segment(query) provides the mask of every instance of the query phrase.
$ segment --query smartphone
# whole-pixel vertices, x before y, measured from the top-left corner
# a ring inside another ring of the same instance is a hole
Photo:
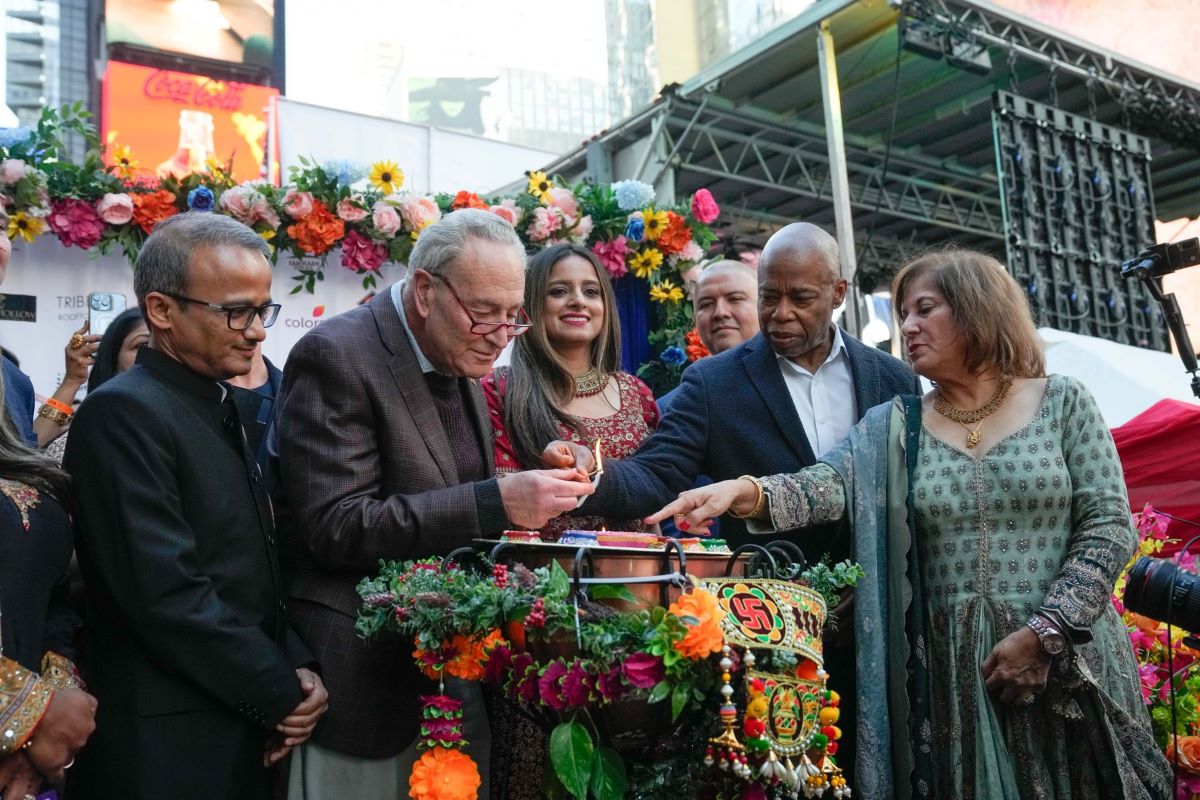
[[[102,335],[114,319],[126,309],[127,302],[124,294],[112,292],[93,292],[88,295],[88,307],[89,333],[95,335]]]

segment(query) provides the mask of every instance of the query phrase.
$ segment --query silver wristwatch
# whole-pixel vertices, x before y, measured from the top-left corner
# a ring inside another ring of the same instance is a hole
[[[1063,633],[1053,626],[1042,616],[1035,614],[1027,620],[1026,625],[1037,634],[1044,652],[1053,657],[1060,655],[1066,650],[1067,641]]]

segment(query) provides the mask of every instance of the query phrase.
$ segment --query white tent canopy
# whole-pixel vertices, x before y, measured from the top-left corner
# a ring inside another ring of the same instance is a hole
[[[1159,401],[1167,398],[1197,403],[1190,389],[1190,380],[1178,355],[1135,347],[1049,328],[1041,328],[1039,333],[1045,345],[1047,372],[1072,376],[1084,383],[1096,398],[1108,427],[1118,427]]]

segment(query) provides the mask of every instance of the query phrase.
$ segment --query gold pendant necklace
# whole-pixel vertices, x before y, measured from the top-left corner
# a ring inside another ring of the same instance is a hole
[[[973,449],[978,446],[981,440],[980,430],[985,419],[999,409],[1007,397],[1012,382],[1011,378],[1002,377],[998,382],[995,392],[986,404],[977,410],[969,411],[957,408],[945,400],[940,388],[937,389],[934,404],[935,411],[944,417],[960,424],[966,429],[968,434],[966,444],[967,449]],[[977,423],[976,428],[972,431],[969,425]]]
[[[607,386],[608,380],[608,376],[596,368],[592,368],[582,375],[574,377],[576,397],[586,397],[598,394]]]

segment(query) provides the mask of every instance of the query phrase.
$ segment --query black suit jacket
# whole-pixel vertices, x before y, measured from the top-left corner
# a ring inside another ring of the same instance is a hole
[[[430,693],[435,686],[419,674],[412,659],[412,639],[384,633],[367,643],[355,633],[355,620],[361,602],[354,588],[363,577],[378,573],[380,559],[399,560],[445,554],[483,534],[496,534],[508,526],[495,477],[475,482],[461,482],[450,440],[388,289],[363,305],[330,319],[301,338],[288,357],[278,409],[281,472],[296,538],[288,547],[292,622],[320,660],[331,704],[316,730],[313,741],[340,752],[366,758],[382,758],[400,753],[417,735],[420,714],[418,695]],[[484,464],[493,471],[492,434],[485,400],[476,382],[460,378],[465,407]]]
[[[200,376],[162,352],[146,348],[133,368],[108,382],[81,404],[69,438],[63,464],[72,475],[78,556],[86,587],[89,645],[86,675],[99,703],[96,731],[71,772],[73,798],[269,798],[268,774],[261,762],[271,730],[303,699],[295,669],[312,658],[288,628],[269,502],[245,439],[229,388]]]
[[[815,456],[788,391],[775,354],[765,337],[761,333],[737,347],[693,364],[685,371],[681,385],[675,390],[657,430],[631,458],[606,462],[604,475],[595,494],[582,508],[602,508],[611,516],[640,517],[657,510],[693,485],[701,474],[720,482],[747,474],[757,476],[794,472],[815,462]],[[860,419],[868,409],[901,394],[920,393],[919,381],[909,367],[891,356],[861,343],[843,330],[842,334],[856,393],[852,399]],[[811,560],[829,551],[835,558],[849,557],[849,542],[842,525],[806,530],[802,537],[793,537]],[[735,545],[748,540],[744,521],[727,516],[721,519],[721,535]]]

